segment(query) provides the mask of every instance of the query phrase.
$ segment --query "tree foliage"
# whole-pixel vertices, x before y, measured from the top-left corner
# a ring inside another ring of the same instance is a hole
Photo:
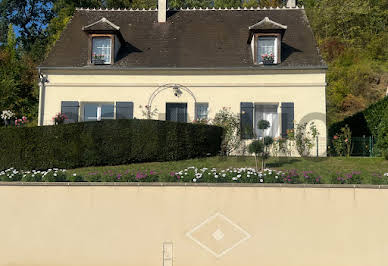
[[[37,75],[35,65],[31,58],[26,54],[20,52],[17,48],[15,35],[11,23],[8,28],[6,45],[0,50],[0,110],[4,110],[9,109],[15,112],[17,116],[27,115],[30,118],[36,118],[37,112],[36,113],[38,95],[37,90]]]
[[[388,84],[388,36],[386,29],[388,18],[388,1],[382,0],[322,0],[318,1],[312,0],[304,0],[308,17],[315,34],[322,55],[328,64],[327,80],[328,84],[327,90],[328,100],[328,124],[335,122],[364,109],[372,103],[383,97]]]

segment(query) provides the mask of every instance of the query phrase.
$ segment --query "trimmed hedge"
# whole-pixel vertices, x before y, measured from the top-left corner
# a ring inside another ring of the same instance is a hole
[[[371,136],[378,137],[379,125],[385,113],[388,112],[388,97],[385,98],[371,105],[366,109],[351,116],[346,118],[342,121],[335,123],[330,126],[328,134],[331,140],[335,134],[340,133],[341,128],[348,124],[352,132],[352,136],[354,137]]]
[[[12,167],[19,169],[46,169],[55,167],[68,169],[73,168],[91,166],[116,165],[141,162],[179,160],[214,155],[220,152],[222,128],[214,126],[164,121],[133,119],[135,120],[114,120],[67,124],[62,125],[25,128],[8,128],[0,129],[0,169],[6,169]]]
[[[388,112],[386,112],[379,126],[377,146],[380,150],[383,156],[387,161],[388,159]]]

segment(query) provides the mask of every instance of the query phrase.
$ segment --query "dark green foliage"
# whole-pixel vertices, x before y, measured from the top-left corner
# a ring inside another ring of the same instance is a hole
[[[388,161],[388,108],[379,126],[378,133],[378,137],[377,146],[380,150],[385,159],[387,159]]]
[[[270,126],[270,125],[269,121],[265,120],[260,120],[258,123],[257,127],[259,128],[257,129],[264,130],[265,130],[269,128]]]
[[[220,150],[222,132],[221,128],[213,126],[170,122],[166,121],[140,120],[118,120],[69,124],[53,126],[22,128],[8,128],[0,129],[0,138],[3,142],[0,146],[0,169],[14,167],[18,169],[46,169],[55,167],[62,168],[72,168],[88,166],[115,165],[137,162],[160,161],[178,160],[211,155],[216,155]]]
[[[268,136],[267,136],[265,137],[264,138],[264,145],[268,147],[269,146],[273,144],[274,140],[272,137]]]
[[[332,124],[329,129],[329,139],[332,139],[335,134],[340,133],[341,129],[346,126],[344,125],[349,125],[353,137],[371,136],[378,137],[378,133],[379,125],[383,118],[384,114],[388,112],[388,97],[385,98],[371,105],[366,109],[351,116],[346,118],[342,121]]]
[[[250,145],[249,143],[248,149],[249,153],[257,155],[261,154],[264,150],[264,146],[262,141],[258,140],[253,141]]]

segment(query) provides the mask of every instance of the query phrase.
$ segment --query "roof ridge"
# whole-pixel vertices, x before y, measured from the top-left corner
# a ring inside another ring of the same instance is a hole
[[[252,8],[254,7],[249,8],[245,7],[231,8],[226,8],[228,7],[223,8],[219,7],[220,8],[200,8],[202,7],[196,8],[197,7],[191,8],[169,9],[166,10],[169,11],[248,11],[269,10],[299,10],[304,9],[304,6],[298,7],[299,6],[293,7],[288,7],[284,6],[282,7],[271,7],[265,8],[267,7],[260,8],[262,7]],[[121,8],[116,9],[114,8],[110,9],[106,8],[98,8],[100,9],[92,8],[84,8],[80,7],[82,8],[76,8],[77,11],[156,11],[159,9],[155,8],[156,9],[151,8],[147,9],[143,8],[144,9],[135,8],[137,9],[129,8],[130,9],[125,8],[121,9]]]

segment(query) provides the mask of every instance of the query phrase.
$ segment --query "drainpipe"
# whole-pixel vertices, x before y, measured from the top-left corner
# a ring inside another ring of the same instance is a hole
[[[39,101],[38,120],[38,126],[43,126],[44,122],[44,115],[45,91],[45,84],[47,81],[47,76],[44,76],[41,72],[40,68],[38,68],[39,78]]]

